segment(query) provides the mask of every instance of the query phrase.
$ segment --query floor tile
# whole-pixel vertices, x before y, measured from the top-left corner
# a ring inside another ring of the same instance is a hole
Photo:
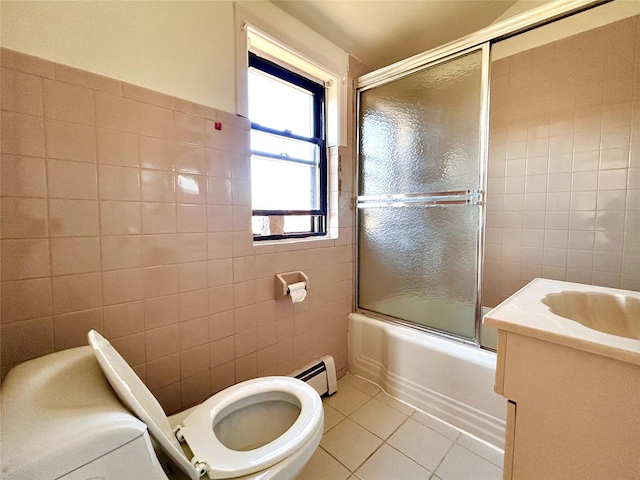
[[[353,472],[382,444],[382,440],[348,418],[346,418],[324,435],[320,444],[320,446]]]
[[[458,429],[439,419],[430,415],[420,411],[416,411],[412,416],[413,419],[454,441],[458,438],[461,432]]]
[[[375,396],[382,391],[380,387],[374,383],[356,375],[352,375],[345,381],[348,385],[362,391],[367,394],[371,396]]]
[[[324,429],[323,433],[327,432],[346,417],[340,413],[336,410],[328,405],[329,404],[323,403],[324,413]]]
[[[501,468],[503,467],[504,453],[501,449],[475,438],[468,434],[462,432],[456,443],[489,461],[495,465]]]
[[[383,439],[387,439],[408,417],[404,414],[398,411],[374,398],[373,398],[366,403],[352,414],[350,418],[376,435]]]
[[[296,480],[316,480],[320,479],[327,480],[344,480],[350,476],[351,472],[324,450],[318,447],[311,458],[304,468],[296,478]]]
[[[453,443],[451,440],[431,429],[410,418],[386,441],[391,445],[420,464],[424,467],[433,472],[450,449]]]
[[[341,384],[339,388],[338,392],[325,399],[324,402],[344,415],[348,416],[368,401],[371,397],[359,390],[346,384]]]
[[[442,480],[502,480],[502,469],[491,463],[483,458],[456,444],[452,448],[435,472]]]
[[[384,392],[380,392],[375,398],[384,403],[407,415],[412,415],[416,410],[411,406],[389,395]]]
[[[423,480],[429,478],[431,473],[420,465],[387,444],[383,444],[356,472],[356,475],[363,480],[387,480],[391,479],[398,480]]]

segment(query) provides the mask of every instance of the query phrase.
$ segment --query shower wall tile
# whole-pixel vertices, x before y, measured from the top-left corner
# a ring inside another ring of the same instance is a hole
[[[3,111],[1,122],[1,131],[2,153],[39,157],[44,157],[45,144],[44,137],[44,121],[42,117],[28,115],[7,111]]]
[[[96,125],[99,127],[133,133],[138,133],[137,102],[122,97],[118,95],[110,95],[96,90],[95,97]]]
[[[347,316],[351,309],[353,222],[350,198],[353,194],[353,145],[331,149],[332,166],[343,165],[340,173],[332,173],[330,213],[336,238],[287,244],[254,246],[251,233],[249,120],[241,117],[71,67],[2,49],[2,141],[1,145],[2,215],[1,363],[3,376],[17,363],[58,350],[87,344],[86,333],[92,327],[106,336],[152,390],[169,414],[187,407],[236,382],[259,375],[286,374],[325,354],[334,355],[339,375],[346,371]],[[274,274],[303,269],[311,278],[306,302],[296,305],[274,300]],[[214,129],[214,121],[223,123],[222,131]]]
[[[22,157],[11,155],[1,155],[1,178],[2,176],[1,190],[6,197],[47,197],[47,178],[46,161],[41,158]]]
[[[44,112],[45,118],[49,118],[88,125],[95,125],[94,92],[90,89],[77,86],[62,82],[43,79],[44,103]]]
[[[85,125],[51,119],[46,119],[45,124],[46,146],[46,153],[48,158],[53,158],[95,163],[97,156],[96,138],[95,127],[89,125]]]
[[[640,243],[638,154],[640,147],[640,109],[633,100],[640,98],[640,39],[637,33],[640,26],[640,17],[636,16],[497,61],[492,64],[492,84],[487,203],[487,225],[483,299],[486,306],[494,306],[535,277],[543,277],[640,291],[640,271],[637,258]]]
[[[48,181],[49,198],[80,199],[98,199],[97,169],[95,165],[87,163],[76,162],[60,160],[48,160],[46,164]]]
[[[51,281],[50,277],[34,279],[8,282],[4,282],[2,288],[2,298],[1,302],[2,318],[2,323],[9,323],[32,318],[37,318],[51,316],[52,312]]]
[[[47,277],[51,275],[50,257],[49,244],[48,239],[12,239],[8,240],[2,240],[1,251],[2,249],[2,261],[1,265],[2,275],[2,281],[9,280],[19,280],[33,278]]]
[[[0,79],[1,83],[0,87],[2,96],[1,105],[3,110],[37,116],[43,116],[42,87],[41,77],[3,68],[2,67]]]
[[[76,68],[60,64],[54,64],[55,74],[55,79],[60,81],[101,91],[107,93],[118,95],[122,95],[122,82],[114,79],[93,74],[89,72]]]
[[[136,302],[126,303],[103,308],[104,334],[112,338],[116,338],[123,337],[139,333],[144,331],[144,304],[141,300]]]
[[[49,199],[49,214],[50,236],[55,237],[84,236],[95,236],[99,235],[100,228],[99,221],[99,206],[98,201],[88,200],[67,200]]]
[[[62,315],[58,315],[53,317],[54,339],[54,350],[61,350],[80,346],[86,344],[86,332],[92,329],[100,331],[103,330],[103,313],[102,309],[94,309]]]
[[[36,198],[26,198],[17,197],[13,198],[7,198],[3,203],[3,213],[1,221],[1,226],[2,238],[37,238],[46,237],[48,233],[47,204],[46,199]]]

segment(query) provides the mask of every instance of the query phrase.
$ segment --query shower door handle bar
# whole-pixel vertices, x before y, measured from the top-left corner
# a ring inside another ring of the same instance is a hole
[[[427,206],[450,205],[458,204],[479,205],[483,204],[483,190],[467,190],[465,191],[459,191],[413,194],[402,194],[371,196],[361,196],[357,197],[357,208],[386,207],[404,207]]]

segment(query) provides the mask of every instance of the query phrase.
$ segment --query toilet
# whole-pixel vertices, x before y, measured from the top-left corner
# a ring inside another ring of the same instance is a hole
[[[92,478],[213,479],[292,479],[299,473],[316,449],[322,436],[324,424],[322,401],[314,388],[296,378],[279,376],[257,378],[234,385],[216,394],[201,404],[168,418],[157,400],[117,351],[96,331],[88,333],[90,346],[62,351],[29,361],[14,368],[7,377],[3,386],[2,425],[2,478],[61,478],[68,480]]]

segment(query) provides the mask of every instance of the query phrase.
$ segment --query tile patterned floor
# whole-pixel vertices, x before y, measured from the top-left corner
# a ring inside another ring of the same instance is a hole
[[[424,413],[386,394],[378,386],[352,374],[348,374],[339,381],[338,392],[332,396],[324,399],[325,427],[320,446],[296,480],[407,480],[411,479],[430,480],[502,480],[502,465],[503,455],[501,451],[434,417]]]

